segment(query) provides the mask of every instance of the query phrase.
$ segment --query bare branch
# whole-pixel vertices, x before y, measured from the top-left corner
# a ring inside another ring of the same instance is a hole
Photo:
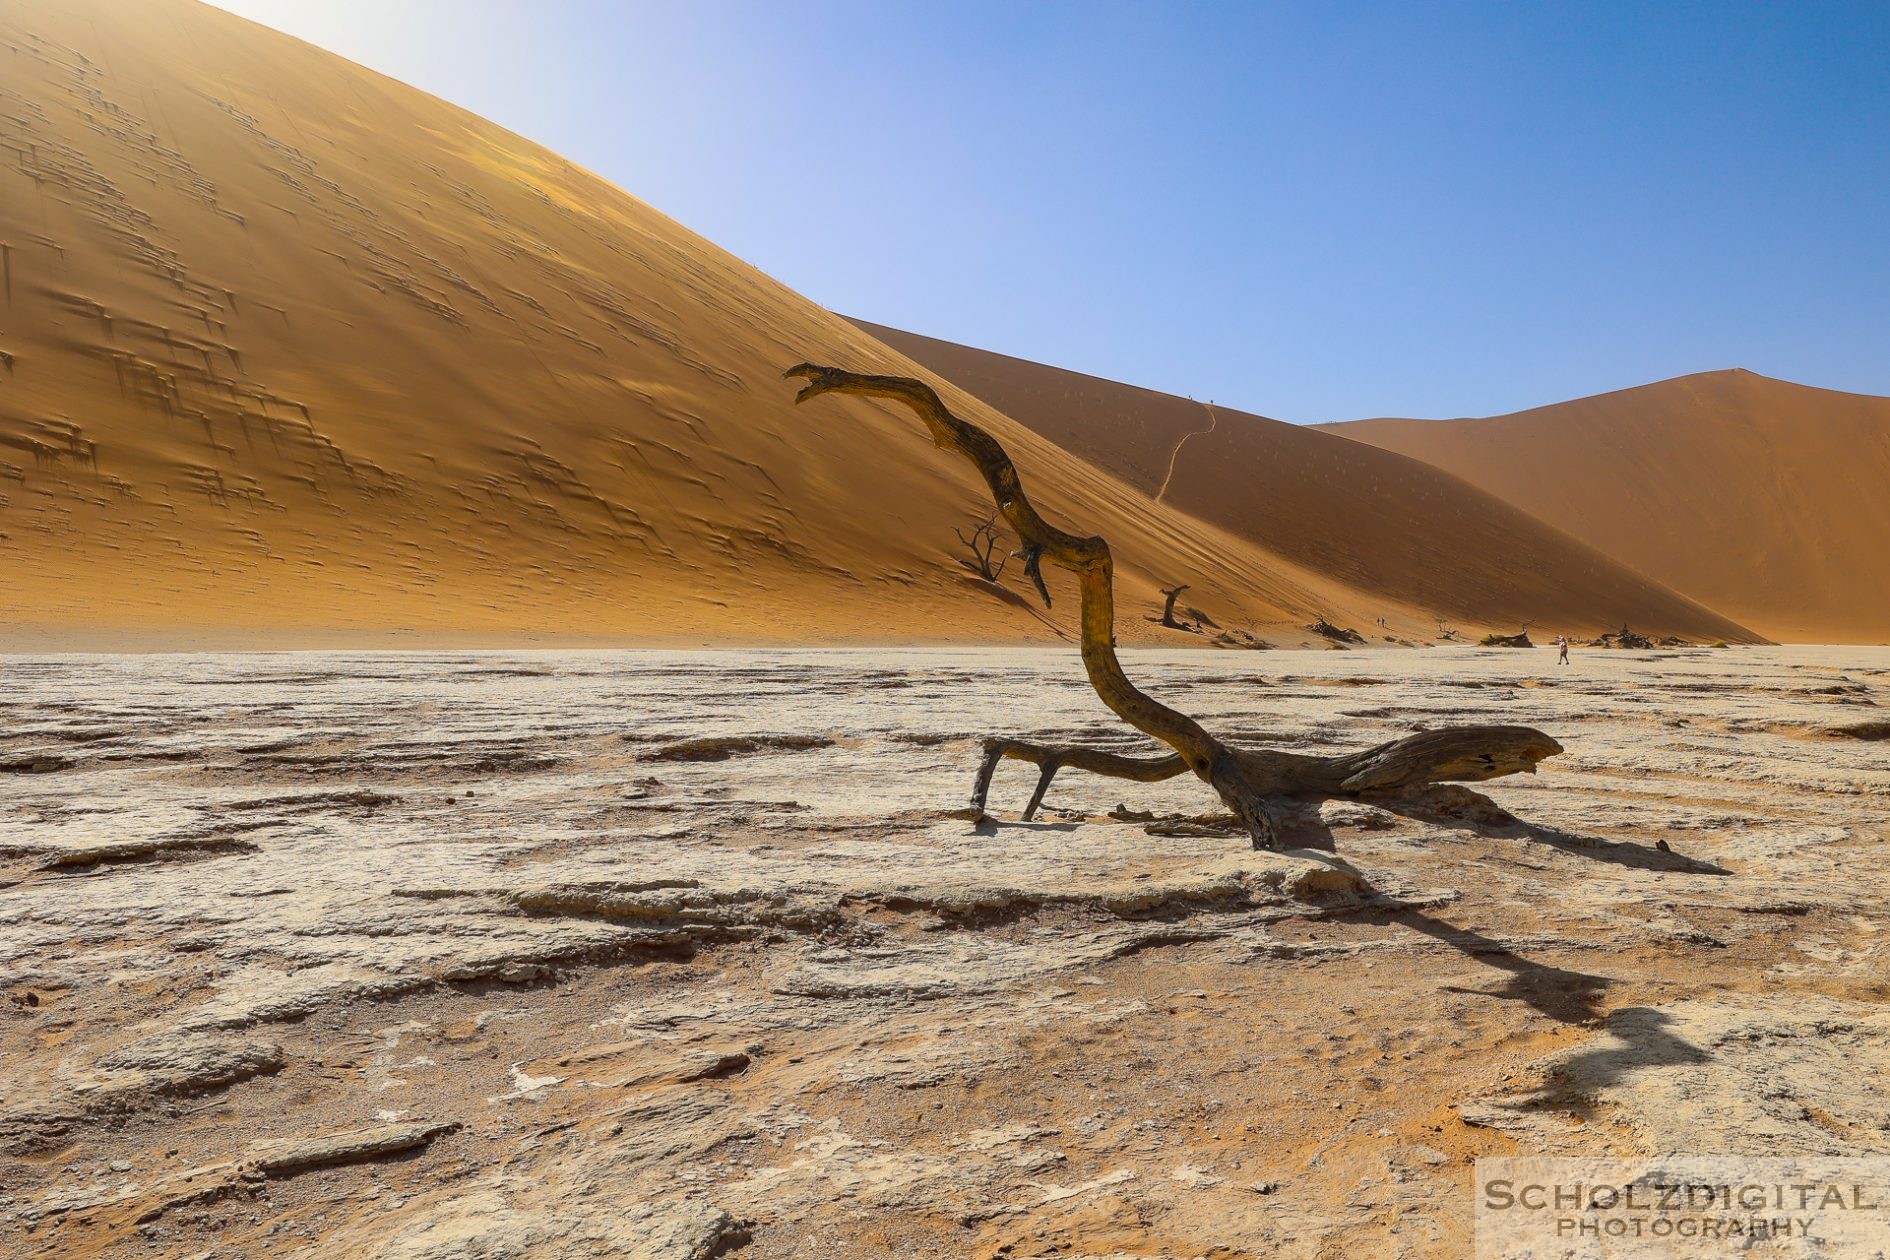
[[[832,392],[904,402],[923,421],[938,448],[963,455],[982,475],[1001,514],[1019,538],[1026,571],[1049,604],[1040,566],[1044,558],[1074,574],[1079,586],[1081,653],[1091,685],[1109,708],[1130,725],[1173,749],[1174,756],[1143,758],[1004,740],[988,740],[974,791],[972,807],[981,814],[995,765],[1006,756],[1035,763],[1041,771],[1028,813],[1034,814],[1058,769],[1066,765],[1113,777],[1153,782],[1189,770],[1213,788],[1258,848],[1275,847],[1277,831],[1266,802],[1267,796],[1344,794],[1405,788],[1438,781],[1473,781],[1534,770],[1537,762],[1562,750],[1552,738],[1526,727],[1486,727],[1427,732],[1350,755],[1324,758],[1266,750],[1239,750],[1216,739],[1190,717],[1142,693],[1125,677],[1113,643],[1113,556],[1102,537],[1073,535],[1045,522],[1025,494],[1016,468],[999,443],[983,430],[950,413],[931,386],[912,378],[866,375],[803,362],[783,375],[804,380],[797,403]]]
[[[1009,556],[1000,556],[994,569],[991,560],[999,551],[1001,534],[996,527],[996,514],[994,513],[978,525],[968,538],[961,529],[954,527],[954,532],[960,542],[973,556],[972,561],[959,558],[958,563],[983,580],[992,583],[998,582]]]

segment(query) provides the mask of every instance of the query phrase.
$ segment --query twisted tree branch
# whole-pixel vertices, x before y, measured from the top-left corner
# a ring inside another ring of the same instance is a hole
[[[1562,750],[1552,738],[1525,727],[1487,727],[1428,732],[1343,757],[1322,758],[1265,750],[1239,750],[1215,738],[1190,717],[1144,694],[1129,681],[1115,653],[1113,627],[1113,558],[1102,537],[1073,535],[1046,523],[1025,495],[1015,465],[992,435],[950,413],[931,386],[912,378],[871,375],[804,363],[783,374],[806,381],[796,397],[797,404],[830,392],[893,399],[915,411],[940,449],[962,454],[980,471],[999,510],[1019,538],[1026,570],[1048,606],[1050,599],[1039,568],[1045,559],[1075,574],[1079,587],[1081,652],[1090,683],[1104,703],[1125,722],[1174,749],[1173,757],[1135,758],[1076,748],[1052,748],[1020,741],[988,740],[974,790],[972,808],[981,814],[995,765],[1006,756],[1038,764],[1041,776],[1025,817],[1033,816],[1057,770],[1066,765],[1113,777],[1155,782],[1189,770],[1212,787],[1260,849],[1276,847],[1277,830],[1265,799],[1270,796],[1347,794],[1394,789],[1441,781],[1473,781],[1533,770],[1537,762]]]

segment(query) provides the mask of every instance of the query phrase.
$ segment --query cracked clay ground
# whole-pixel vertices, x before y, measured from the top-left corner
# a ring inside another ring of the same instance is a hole
[[[1194,814],[1211,803],[1192,779],[1143,786],[1065,775],[1036,825],[958,820],[982,734],[1078,736],[1130,746],[1067,656],[1022,651],[0,658],[0,1254],[45,1257],[527,1257],[1464,1256],[1470,1251],[1470,1162],[1480,1154],[1656,1151],[1890,1153],[1890,957],[1884,864],[1890,650],[1784,649],[1553,654],[1449,650],[1130,655],[1134,677],[1221,731],[1309,751],[1361,745],[1444,721],[1533,723],[1566,743],[1542,774],[1402,803],[1329,802],[1290,810],[1286,854],[1112,819],[1111,807]],[[992,805],[1013,819],[1033,771],[1002,768]]]

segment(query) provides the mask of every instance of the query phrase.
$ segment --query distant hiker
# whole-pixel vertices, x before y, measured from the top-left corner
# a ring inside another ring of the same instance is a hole
[[[1569,641],[1566,635],[1559,635],[1555,641],[1559,652],[1558,665],[1565,665],[1569,664]]]

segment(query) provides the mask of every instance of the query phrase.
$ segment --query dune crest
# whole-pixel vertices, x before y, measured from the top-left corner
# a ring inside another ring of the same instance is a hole
[[[1626,621],[1668,634],[1733,641],[1754,637],[1751,632],[1482,490],[1417,460],[1270,419],[855,320],[866,331],[1050,440],[1162,501],[1264,550],[1283,571],[1324,578],[1468,624],[1511,627],[1524,620],[1585,635]]]
[[[1890,493],[1890,399],[1797,385],[1739,369],[1692,375],[1493,418],[1438,421],[1374,419],[1324,427],[1326,431],[1427,461],[1527,510],[1642,571],[1780,641],[1879,642],[1890,638]]]

